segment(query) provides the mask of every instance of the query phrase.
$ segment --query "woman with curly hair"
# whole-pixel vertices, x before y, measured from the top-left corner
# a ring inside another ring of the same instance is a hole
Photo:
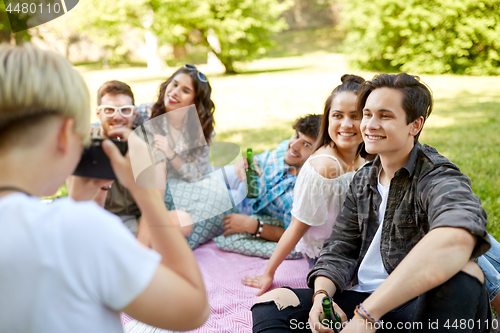
[[[154,142],[156,160],[166,160],[168,177],[189,181],[198,179],[210,171],[210,161],[209,146],[214,135],[214,114],[215,106],[211,98],[211,87],[205,75],[199,71],[194,65],[186,64],[177,70],[173,75],[160,85],[157,102],[140,105],[136,121],[136,125],[149,121],[148,129],[155,133],[153,138]]]
[[[160,190],[168,209],[183,213],[178,216],[181,224],[181,231],[187,237],[191,234],[193,227],[193,220],[198,221],[195,205],[195,201],[190,200],[184,205],[176,201],[174,197],[179,195],[179,188],[183,188],[189,192],[189,188],[198,187],[197,181],[212,172],[210,160],[210,145],[215,134],[214,129],[214,112],[215,106],[211,98],[211,87],[206,76],[193,65],[186,64],[174,72],[172,76],[160,85],[157,102],[140,105],[135,125],[142,126],[153,149],[154,161],[159,163],[165,171],[167,181],[166,190]],[[139,225],[138,239],[147,245],[151,245],[148,228],[143,228]],[[189,219],[184,212],[190,213]],[[198,228],[202,228],[201,224]]]

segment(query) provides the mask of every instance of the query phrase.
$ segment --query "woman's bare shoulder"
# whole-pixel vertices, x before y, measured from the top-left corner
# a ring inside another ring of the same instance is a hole
[[[323,177],[329,179],[334,179],[341,175],[342,171],[340,166],[336,159],[331,157],[335,157],[334,149],[330,147],[322,147],[316,151],[311,157],[315,157],[309,161],[312,168],[319,174]],[[329,156],[323,156],[327,154]]]

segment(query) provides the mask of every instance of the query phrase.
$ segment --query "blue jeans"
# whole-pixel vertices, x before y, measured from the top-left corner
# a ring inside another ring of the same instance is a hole
[[[482,256],[478,258],[478,263],[482,270],[485,276],[485,282],[487,289],[490,303],[500,292],[500,243],[494,238],[490,235],[488,235],[490,239],[492,245],[489,251]]]

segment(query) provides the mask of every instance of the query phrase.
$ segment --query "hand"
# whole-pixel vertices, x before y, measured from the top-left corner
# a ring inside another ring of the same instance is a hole
[[[345,326],[345,327],[342,331],[342,333],[348,333],[352,332],[359,333],[371,333],[376,331],[376,330],[372,324],[367,324],[366,321],[359,317],[359,316],[355,315]]]
[[[119,141],[128,141],[129,134],[133,131],[129,128],[123,127],[122,128],[118,128],[110,130],[107,133],[108,137],[111,138],[115,139]]]
[[[241,158],[238,162],[234,164],[235,173],[239,180],[243,182],[247,181],[246,180],[246,170],[248,167],[248,163],[246,158]],[[261,171],[259,167],[258,162],[254,156],[254,162],[258,176],[261,176]]]
[[[322,300],[325,295],[323,294],[319,294],[314,298],[314,302],[310,312],[308,321],[313,333],[333,333],[335,332],[331,329],[322,325],[319,325],[320,321],[320,316],[323,312],[322,305]],[[343,311],[337,304],[333,302],[333,307],[335,312],[340,316],[343,323],[347,321],[347,316]],[[344,330],[341,331],[344,332]]]
[[[247,286],[256,288],[260,288],[261,289],[257,292],[256,296],[259,296],[263,294],[271,287],[273,280],[274,276],[272,275],[265,274],[263,275],[252,277],[248,277],[242,280],[242,283]]]
[[[103,179],[93,178],[77,176],[70,176],[66,179],[66,183],[68,190],[68,196],[77,201],[84,201],[93,200],[99,193],[101,187],[109,187],[113,182],[113,180],[109,180]]]
[[[224,225],[224,236],[226,236],[235,233],[241,233],[246,232],[253,233],[257,226],[258,221],[248,216],[240,214],[228,214],[222,218]]]
[[[102,147],[104,151],[110,160],[111,165],[114,172],[120,184],[121,184],[129,190],[136,185],[131,166],[130,162],[129,153],[123,156],[117,146],[109,140],[104,140],[102,143]]]
[[[156,148],[163,152],[167,158],[171,158],[174,153],[174,152],[170,146],[168,139],[164,136],[163,135],[155,134],[154,137],[154,144],[155,148]]]

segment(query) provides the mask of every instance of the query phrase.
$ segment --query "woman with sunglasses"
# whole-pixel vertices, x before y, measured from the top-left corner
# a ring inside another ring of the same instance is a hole
[[[205,75],[199,71],[194,65],[186,64],[177,70],[173,75],[160,85],[157,102],[144,104],[138,107],[137,125],[164,114],[194,105],[196,109],[196,116],[191,112],[175,112],[161,122],[161,131],[166,135],[154,134],[154,146],[163,153],[168,163],[167,169],[170,171],[167,177],[190,181],[200,178],[210,171],[210,156],[208,147],[214,135],[214,127],[215,123],[213,114],[216,107],[211,99],[211,87]],[[202,137],[200,137],[199,127],[192,124],[201,124]],[[206,140],[206,146],[203,141],[198,144],[194,142]],[[201,149],[190,149],[195,146]]]
[[[166,195],[164,190],[159,191],[164,196],[167,209],[176,210],[190,211],[189,207],[178,207],[174,204],[172,195],[168,193],[171,186],[180,182],[190,182],[194,186],[193,181],[197,180],[212,171],[210,160],[210,151],[209,146],[215,134],[214,129],[214,112],[215,106],[211,98],[211,87],[205,75],[199,71],[194,65],[186,64],[175,72],[160,87],[157,101],[153,103],[143,104],[138,107],[138,114],[135,125],[149,122],[148,128],[154,131],[153,139],[155,151],[155,160],[164,160],[168,181]],[[138,239],[146,245],[150,245],[149,230],[139,225]],[[191,232],[194,225],[190,224],[181,228],[182,233],[187,237]]]

